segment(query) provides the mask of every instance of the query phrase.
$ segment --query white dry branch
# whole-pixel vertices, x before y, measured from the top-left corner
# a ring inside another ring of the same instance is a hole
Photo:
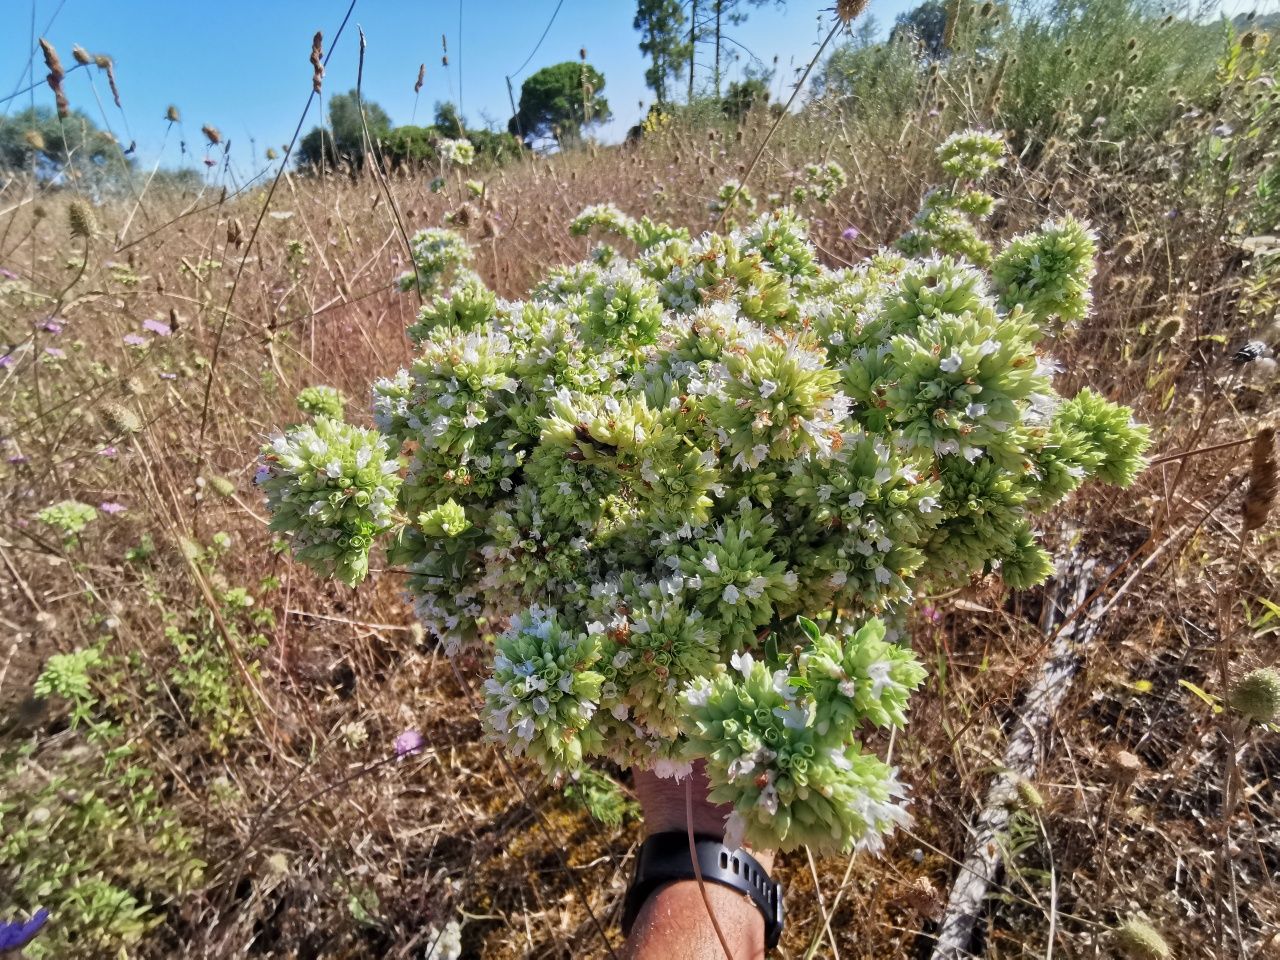
[[[1010,815],[1017,802],[1019,782],[1033,780],[1043,758],[1055,715],[1081,662],[1078,652],[1094,638],[1100,624],[1098,602],[1058,631],[1037,678],[1024,699],[998,773],[990,785],[983,806],[972,829],[961,868],[951,890],[934,949],[933,960],[958,960],[976,955],[970,949],[985,897],[1000,868]],[[1039,625],[1045,636],[1053,636],[1069,612],[1077,610],[1091,595],[1095,559],[1084,559],[1078,546],[1060,573],[1045,589],[1045,601]]]

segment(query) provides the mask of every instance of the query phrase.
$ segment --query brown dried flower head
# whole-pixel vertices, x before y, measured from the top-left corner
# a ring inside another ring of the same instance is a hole
[[[850,23],[855,19],[863,12],[867,5],[867,0],[838,0],[835,11],[838,18],[846,25]]]
[[[317,94],[321,93],[323,79],[325,72],[323,61],[323,38],[321,30],[314,34],[310,57],[310,61],[313,67],[313,91]]]

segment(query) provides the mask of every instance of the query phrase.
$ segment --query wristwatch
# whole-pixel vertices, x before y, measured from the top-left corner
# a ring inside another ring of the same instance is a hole
[[[748,895],[764,917],[766,949],[772,949],[778,944],[784,924],[782,886],[771,879],[763,867],[744,849],[732,849],[713,836],[694,835],[694,845],[703,881],[724,885]],[[636,918],[647,899],[662,886],[675,881],[696,879],[689,847],[689,837],[686,832],[674,831],[651,835],[643,842],[637,855],[634,878],[624,900],[622,928],[624,935],[629,935]]]

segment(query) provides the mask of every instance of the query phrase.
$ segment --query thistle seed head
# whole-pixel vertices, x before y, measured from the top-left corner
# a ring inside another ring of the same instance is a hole
[[[1263,723],[1272,722],[1280,713],[1280,672],[1273,668],[1261,668],[1249,672],[1239,679],[1231,689],[1228,698],[1229,705],[1247,718]]]

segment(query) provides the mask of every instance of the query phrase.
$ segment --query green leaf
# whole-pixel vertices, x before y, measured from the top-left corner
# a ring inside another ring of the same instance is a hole
[[[1218,704],[1218,698],[1191,682],[1181,678],[1178,683],[1202,700],[1212,708],[1215,713],[1221,713],[1223,708]]]
[[[798,624],[811,643],[815,643],[819,640],[821,635],[818,626],[811,620],[800,615],[797,619]]]

